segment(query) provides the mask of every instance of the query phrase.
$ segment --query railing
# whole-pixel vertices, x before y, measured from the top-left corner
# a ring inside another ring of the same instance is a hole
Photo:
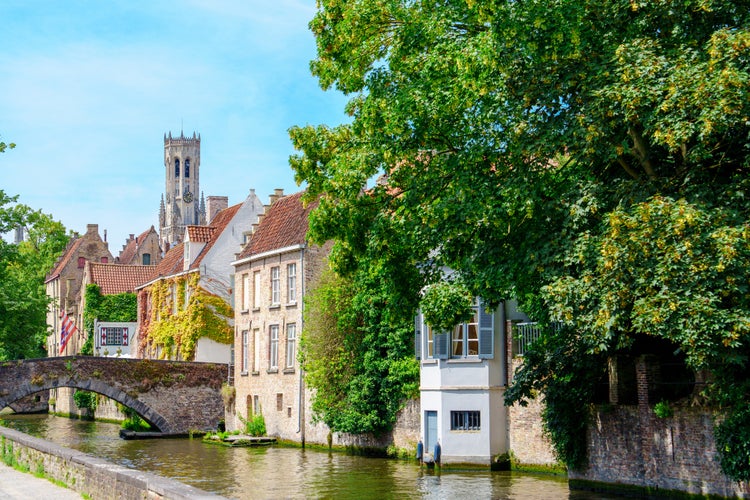
[[[534,342],[536,342],[546,330],[557,331],[561,328],[562,324],[558,322],[553,323],[544,328],[536,322],[523,322],[513,324],[514,333],[514,337],[517,343],[517,350],[516,354],[520,356],[524,356]]]

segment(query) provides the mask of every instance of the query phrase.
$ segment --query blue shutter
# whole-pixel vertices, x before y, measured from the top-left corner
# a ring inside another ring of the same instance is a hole
[[[492,359],[494,356],[494,311],[486,311],[485,306],[481,300],[478,301],[479,311],[479,358],[486,359]]]
[[[438,333],[433,329],[433,343],[434,357],[438,359],[448,359],[450,356],[450,340],[451,342],[450,332],[442,332]]]
[[[420,360],[421,358],[422,334],[421,336],[422,328],[422,314],[418,311],[415,317],[415,335],[414,339],[415,349],[415,355],[417,360]]]

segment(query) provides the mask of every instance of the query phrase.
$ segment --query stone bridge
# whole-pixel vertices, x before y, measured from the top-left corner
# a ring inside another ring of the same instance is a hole
[[[215,429],[224,416],[224,408],[221,392],[222,383],[226,381],[228,368],[226,364],[83,356],[70,356],[0,362],[0,410],[20,399],[35,393],[61,387],[68,387],[102,394],[134,410],[153,427],[166,434],[184,434],[190,431]]]

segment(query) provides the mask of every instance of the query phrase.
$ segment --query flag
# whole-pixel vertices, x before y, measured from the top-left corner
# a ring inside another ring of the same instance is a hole
[[[60,353],[62,354],[66,346],[69,339],[77,332],[77,328],[73,322],[70,319],[65,311],[61,311],[61,324],[60,347]]]

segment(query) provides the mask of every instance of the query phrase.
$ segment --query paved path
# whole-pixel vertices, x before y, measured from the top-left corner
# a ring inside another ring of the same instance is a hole
[[[16,470],[0,462],[0,500],[45,500],[49,499],[60,500],[81,500],[82,496],[74,491],[54,484],[46,479],[37,477],[30,473],[24,473]]]

